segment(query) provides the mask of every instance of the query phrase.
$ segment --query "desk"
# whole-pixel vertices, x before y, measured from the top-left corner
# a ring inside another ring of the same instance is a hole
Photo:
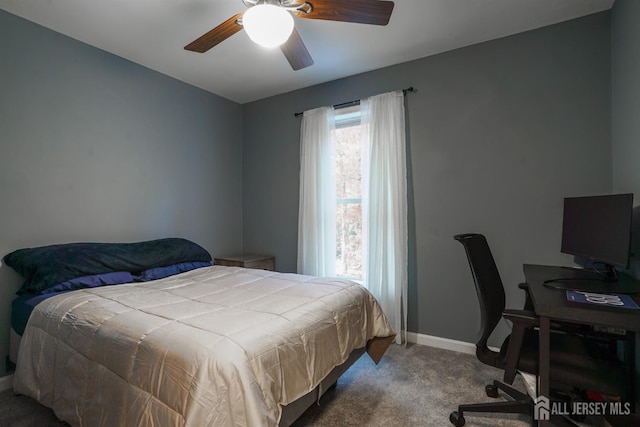
[[[524,271],[525,279],[529,288],[529,292],[536,314],[540,317],[539,346],[539,372],[538,395],[549,396],[549,354],[550,348],[549,337],[551,320],[598,326],[620,328],[629,331],[640,331],[640,310],[623,309],[610,307],[595,306],[591,304],[570,302],[566,298],[565,290],[551,289],[544,285],[544,281],[559,278],[568,278],[581,272],[572,268],[524,264]],[[613,282],[611,287],[619,286],[626,287],[637,285],[638,292],[640,292],[640,283],[626,276],[622,276],[618,282]],[[640,306],[640,294],[631,295]],[[548,426],[548,421],[540,421],[539,426]]]

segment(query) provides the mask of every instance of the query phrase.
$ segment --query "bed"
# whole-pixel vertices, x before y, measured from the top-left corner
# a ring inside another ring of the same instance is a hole
[[[54,410],[59,418],[75,426],[149,425],[160,426],[267,426],[288,425],[311,404],[366,350],[377,363],[395,335],[377,302],[365,288],[351,281],[231,267],[205,265],[150,280],[66,289],[42,300],[33,308],[21,339],[14,379],[14,392],[30,396]]]

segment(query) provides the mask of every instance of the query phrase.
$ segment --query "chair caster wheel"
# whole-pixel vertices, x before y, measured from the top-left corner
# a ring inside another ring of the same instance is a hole
[[[449,419],[452,424],[457,427],[461,427],[465,425],[465,420],[464,416],[457,411],[453,411],[450,415]]]
[[[492,398],[496,398],[499,397],[498,387],[492,384],[485,386],[485,391],[487,396]]]

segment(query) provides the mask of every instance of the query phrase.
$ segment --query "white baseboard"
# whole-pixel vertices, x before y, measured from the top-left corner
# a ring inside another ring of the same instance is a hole
[[[438,348],[455,351],[463,353],[475,355],[476,348],[475,344],[444,338],[422,334],[411,332],[407,332],[407,340],[412,343]]]
[[[407,332],[407,340],[412,343],[443,349],[474,355],[476,354],[476,344],[444,338],[411,332]],[[494,351],[499,351],[499,349],[490,346],[489,348]]]
[[[13,382],[13,374],[9,375],[8,375],[0,377],[0,392],[7,390],[11,388],[12,388]]]

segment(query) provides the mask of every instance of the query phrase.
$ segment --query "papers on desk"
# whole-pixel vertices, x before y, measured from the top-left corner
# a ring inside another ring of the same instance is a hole
[[[638,309],[640,308],[632,298],[628,295],[623,294],[605,293],[607,294],[579,291],[567,290],[566,292],[567,300],[572,302],[585,303],[604,306],[631,309]]]

